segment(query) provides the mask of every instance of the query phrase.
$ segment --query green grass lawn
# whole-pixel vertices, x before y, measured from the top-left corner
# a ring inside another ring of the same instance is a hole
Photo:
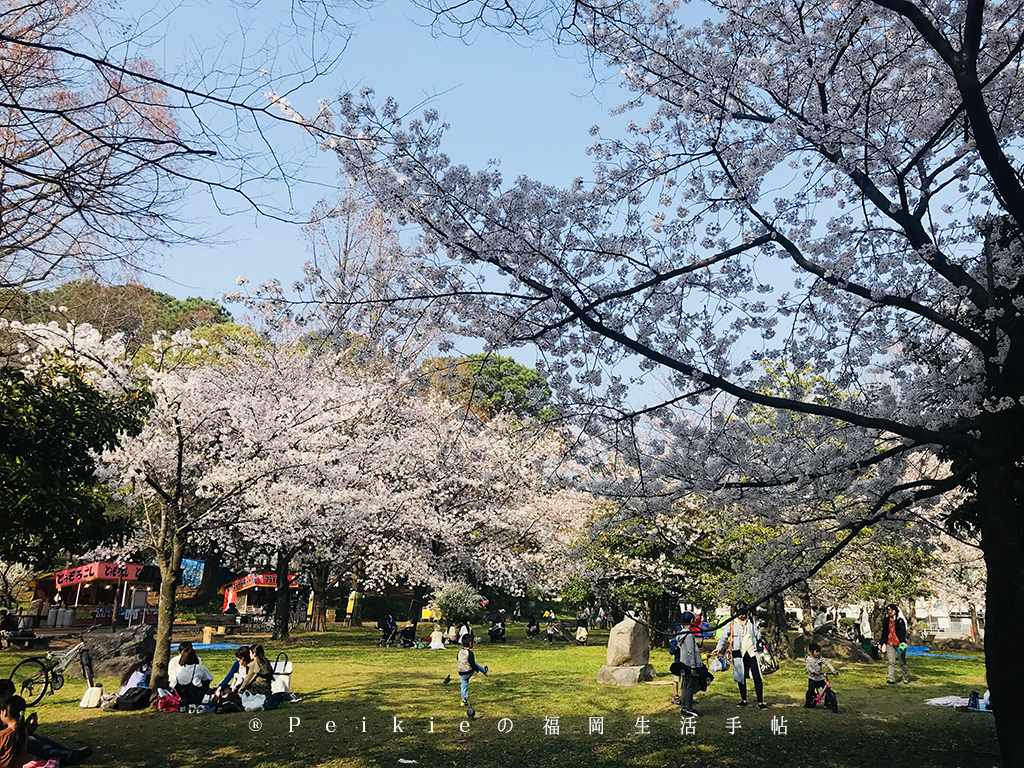
[[[302,635],[287,650],[295,666],[292,690],[303,699],[274,711],[226,715],[161,714],[154,711],[111,713],[77,708],[84,686],[76,679],[39,705],[40,732],[72,746],[91,745],[97,752],[89,764],[120,767],[213,766],[260,768],[284,766],[402,766],[470,768],[545,766],[723,766],[780,768],[854,766],[991,768],[1000,765],[992,715],[925,706],[925,698],[985,690],[983,659],[910,658],[911,685],[887,686],[884,664],[846,664],[835,683],[841,712],[802,709],[806,680],[803,659],[787,662],[765,682],[768,710],[736,708],[737,689],[730,672],[718,675],[707,694],[698,694],[699,718],[694,735],[681,734],[678,708],[670,703],[669,654],[655,650],[652,660],[660,676],[655,682],[625,689],[599,685],[594,678],[605,657],[606,632],[592,632],[588,648],[525,639],[522,625],[513,625],[506,644],[478,644],[477,661],[492,668],[489,677],[473,676],[469,698],[479,714],[467,722],[459,701],[454,648],[446,651],[378,649],[373,628],[335,628],[325,635]],[[207,650],[200,654],[219,680],[231,665],[232,652]],[[4,652],[0,674],[7,674],[19,656]],[[603,735],[588,732],[591,717],[603,717]],[[559,734],[545,734],[545,719],[558,717]],[[730,735],[726,723],[737,716],[740,728]],[[786,733],[773,734],[772,723],[784,721]],[[101,679],[107,690],[117,690],[117,680]],[[280,648],[267,642],[271,660]],[[454,682],[444,687],[440,681],[450,673]]]

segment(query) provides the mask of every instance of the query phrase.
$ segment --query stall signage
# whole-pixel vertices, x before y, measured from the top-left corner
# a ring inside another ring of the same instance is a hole
[[[267,587],[276,588],[277,584],[276,574],[250,574],[228,585],[227,589],[237,592],[253,587]],[[299,583],[299,575],[289,575],[289,586],[293,588],[297,587]]]
[[[113,579],[136,580],[143,567],[142,565],[125,565],[113,563],[101,563],[97,562],[57,572],[55,578],[57,589],[78,583],[98,579]]]

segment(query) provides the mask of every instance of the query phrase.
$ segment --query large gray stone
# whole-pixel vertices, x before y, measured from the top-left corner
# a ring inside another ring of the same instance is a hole
[[[653,680],[655,676],[654,667],[648,664],[643,666],[613,666],[605,665],[600,668],[597,677],[597,682],[612,685],[626,687]]]
[[[113,633],[97,630],[86,636],[85,641],[93,662],[95,676],[112,676],[120,678],[127,669],[143,658],[152,657],[155,650],[155,627],[151,625],[140,625],[133,628]],[[79,665],[74,665],[68,670],[76,676],[81,674]]]
[[[627,618],[613,627],[610,633],[606,659],[607,667],[643,667],[648,666],[650,657],[650,637],[646,627],[637,623],[631,619]]]
[[[834,638],[826,636],[816,635],[812,639],[803,635],[798,635],[794,641],[794,651],[798,659],[807,656],[806,647],[810,642],[816,642],[821,646],[822,656],[831,661],[873,662],[870,655],[864,652],[860,645],[844,639]]]

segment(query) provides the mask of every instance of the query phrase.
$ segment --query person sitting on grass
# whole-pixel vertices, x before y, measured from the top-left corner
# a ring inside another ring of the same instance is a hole
[[[245,678],[250,660],[250,652],[248,646],[243,646],[235,650],[235,660],[228,673],[219,685],[215,688],[214,695],[219,696],[228,691],[233,691]]]
[[[5,608],[0,611],[0,648],[3,648],[2,638],[8,637],[12,634],[16,633],[18,629],[16,617]],[[8,640],[8,647],[10,647],[10,643]]]
[[[26,708],[26,701],[20,696],[12,695],[0,708],[0,722],[5,727],[0,733],[0,768],[22,768],[26,761],[28,755],[27,748],[27,727],[24,715]]]
[[[249,647],[250,659],[245,677],[237,690],[238,694],[245,693],[268,696],[272,694],[272,684],[274,673],[272,665],[267,658],[262,645],[254,644]]]
[[[432,649],[445,649],[444,640],[444,634],[439,624],[435,624],[433,632],[431,634],[429,648]]]
[[[137,662],[126,670],[121,679],[121,686],[118,695],[123,695],[133,688],[138,687],[148,687],[151,673],[152,656],[149,656]]]
[[[35,712],[24,721],[27,738],[26,742],[27,752],[39,766],[44,766],[50,761],[56,761],[55,765],[72,765],[82,762],[92,755],[92,750],[88,747],[73,750],[35,732],[38,727],[38,719]],[[24,700],[15,695],[15,685],[10,679],[0,679],[0,708],[13,698],[20,700],[24,705]],[[17,767],[21,768],[22,763],[16,763]],[[0,731],[1,736],[7,731]],[[4,765],[0,759],[0,766]]]
[[[822,665],[827,666],[832,673],[836,673],[835,668],[825,659],[821,657],[821,646],[817,643],[809,643],[808,648],[809,654],[806,659],[806,665],[808,676],[808,688],[805,698],[804,708],[814,708],[816,704],[815,698],[818,690],[824,688],[825,680]]]
[[[193,644],[189,641],[183,641],[179,643],[177,655],[173,657],[169,660],[167,674],[170,687],[173,687],[184,661],[190,653],[195,655]],[[201,660],[196,654],[197,663],[202,664]]]
[[[203,704],[213,678],[212,672],[200,663],[199,659],[194,650],[190,649],[181,660],[180,668],[175,678],[170,680],[172,687],[181,698],[182,703],[186,705],[198,705]]]
[[[472,650],[474,646],[474,639],[472,634],[463,634],[462,639],[462,649],[458,652],[457,663],[457,669],[461,682],[461,706],[468,706],[468,689],[470,677],[477,671],[481,672],[486,676],[490,670],[488,666],[481,667],[476,663],[474,654]]]

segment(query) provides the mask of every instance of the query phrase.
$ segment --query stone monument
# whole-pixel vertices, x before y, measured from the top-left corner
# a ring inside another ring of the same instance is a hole
[[[650,653],[650,638],[646,627],[637,623],[629,617],[612,628],[609,638],[606,663],[599,671],[596,680],[600,683],[622,686],[630,686],[654,679],[654,667],[649,663]]]

